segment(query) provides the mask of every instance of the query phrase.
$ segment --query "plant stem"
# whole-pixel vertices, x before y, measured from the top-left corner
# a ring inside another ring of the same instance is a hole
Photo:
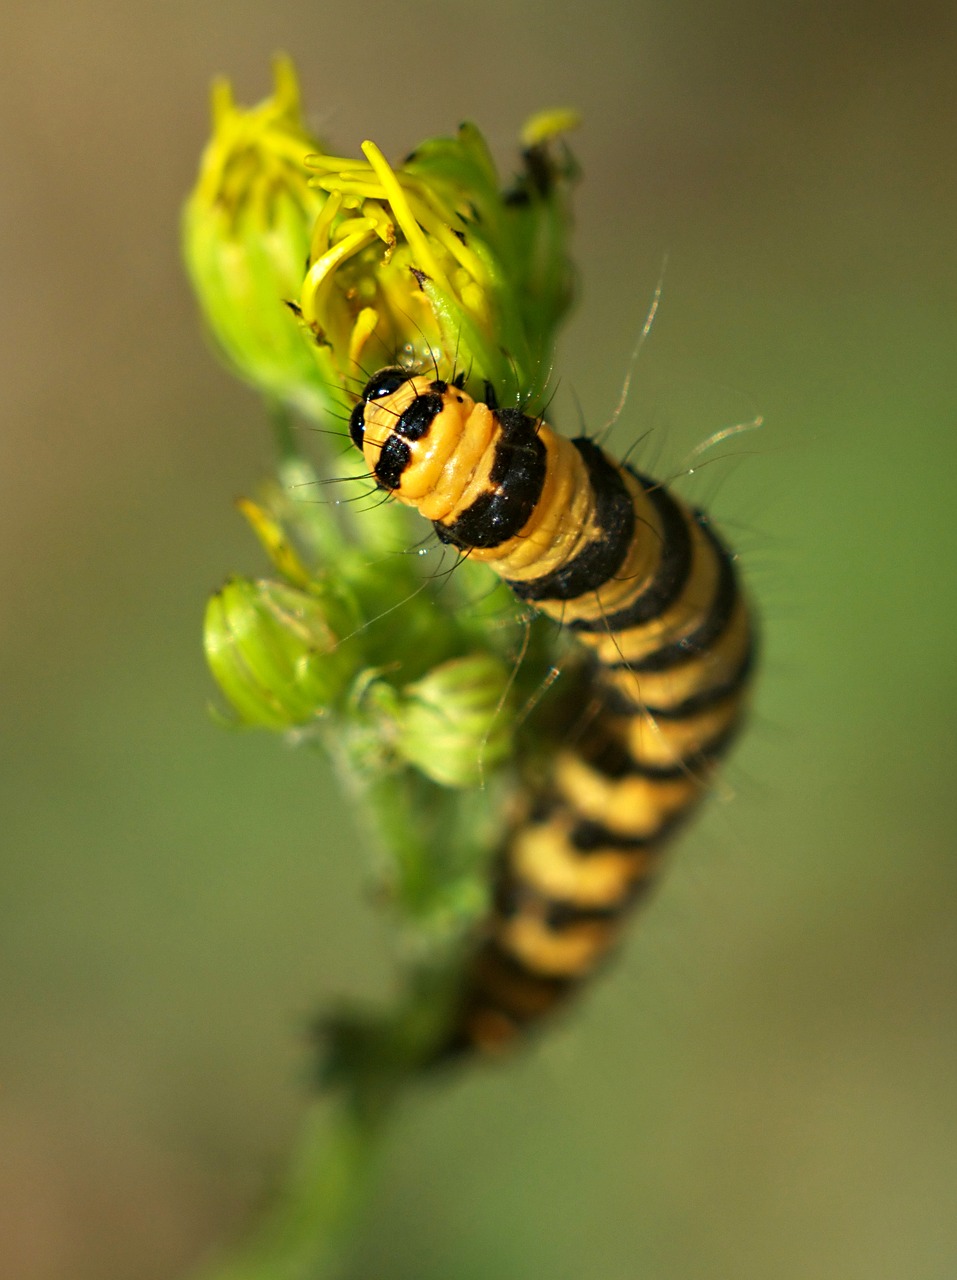
[[[254,1234],[231,1254],[196,1272],[191,1280],[329,1280],[336,1275],[355,1220],[365,1204],[392,1098],[383,1094],[372,1104],[347,1093],[330,1102],[316,1102],[309,1114],[284,1187]]]

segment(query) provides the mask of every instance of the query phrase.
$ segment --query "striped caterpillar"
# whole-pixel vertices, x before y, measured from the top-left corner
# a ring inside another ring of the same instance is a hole
[[[649,885],[665,842],[703,796],[715,764],[740,728],[754,655],[753,626],[730,554],[702,512],[686,505],[660,485],[612,459],[590,438],[566,439],[518,409],[476,402],[462,389],[463,378],[448,382],[389,366],[371,377],[351,415],[350,432],[379,486],[432,521],[439,540],[490,566],[520,599],[567,628],[594,654],[600,706],[577,740],[559,750],[548,786],[524,822],[511,832],[500,862],[491,913],[467,974],[454,1048],[493,1051],[505,1046],[595,970],[612,946],[627,908]]]

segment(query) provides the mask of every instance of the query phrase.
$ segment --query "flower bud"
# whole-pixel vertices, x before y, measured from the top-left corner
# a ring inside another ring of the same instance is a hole
[[[274,581],[233,578],[209,600],[205,617],[204,642],[208,664],[221,690],[242,723],[280,731],[313,723],[340,702],[363,662],[361,648],[353,634],[356,628],[356,611],[342,590],[319,584],[309,593]]]
[[[506,702],[511,678],[506,666],[490,655],[475,655],[445,662],[402,691],[396,712],[398,727],[397,752],[435,782],[445,786],[461,788],[479,786],[487,770],[499,764],[510,752],[515,715]]]
[[[303,125],[296,74],[288,59],[276,59],[274,95],[250,110],[236,106],[227,81],[215,84],[212,101],[213,132],[202,158],[197,183],[184,208],[183,251],[193,286],[211,333],[236,373],[266,394],[316,417],[343,402],[340,389],[329,388],[298,317],[290,305],[298,296],[313,225],[327,198],[312,186],[303,161],[320,146]]]

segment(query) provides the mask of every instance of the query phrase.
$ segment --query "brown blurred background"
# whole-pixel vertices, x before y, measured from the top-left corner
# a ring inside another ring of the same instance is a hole
[[[684,490],[715,505],[740,548],[765,615],[767,653],[756,720],[730,771],[727,794],[683,843],[670,875],[612,973],[550,1039],[512,1068],[477,1073],[408,1108],[395,1131],[347,1280],[706,1280],[950,1280],[957,1271],[957,870],[954,865],[957,386],[957,12],[952,4],[583,3],[226,3],[150,5],[51,1],[2,11],[0,569],[0,1273],[16,1280],[171,1280],[240,1223],[280,1168],[305,1098],[304,1023],[324,998],[380,991],[388,975],[387,935],[365,902],[353,819],[319,760],[265,737],[226,734],[211,722],[199,636],[204,597],[230,571],[262,568],[231,503],[269,464],[269,435],[257,401],[219,369],[204,346],[177,256],[177,215],[206,135],[207,82],[226,71],[247,103],[267,94],[274,49],[295,55],[315,126],[344,153],[371,135],[396,159],[422,138],[477,119],[507,172],[516,130],[533,109],[567,102],[583,110],[577,240],[584,296],[563,344],[558,419],[575,429],[574,390],[592,424],[609,416],[666,254],[663,304],[615,440],[623,450],[644,431],[666,471],[713,431],[760,411],[767,425]]]

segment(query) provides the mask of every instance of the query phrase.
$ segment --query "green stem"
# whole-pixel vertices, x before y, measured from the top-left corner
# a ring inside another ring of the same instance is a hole
[[[196,1272],[191,1280],[329,1280],[338,1273],[355,1221],[365,1203],[392,1097],[381,1097],[373,1106],[347,1094],[336,1099],[331,1108],[328,1102],[314,1104],[285,1184],[274,1205],[253,1235],[233,1253]]]

